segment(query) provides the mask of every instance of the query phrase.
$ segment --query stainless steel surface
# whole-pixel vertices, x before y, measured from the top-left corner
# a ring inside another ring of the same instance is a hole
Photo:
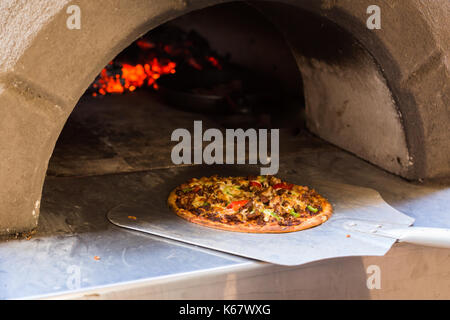
[[[214,251],[200,248],[158,237],[122,229],[111,224],[105,217],[108,210],[119,203],[138,197],[145,197],[149,191],[147,183],[152,184],[153,177],[144,173],[139,173],[132,176],[123,175],[82,178],[55,178],[47,181],[38,232],[28,239],[6,239],[0,242],[0,299],[6,299],[45,295],[73,290],[77,290],[149,278],[155,278],[239,265],[248,262],[248,260]]]
[[[318,262],[321,268],[310,268],[310,264],[299,267],[301,278],[296,282],[292,267],[266,268],[267,264],[139,232],[117,227],[107,220],[106,213],[121,204],[145,202],[156,186],[166,180],[173,179],[174,184],[179,183],[169,169],[164,176],[152,170],[146,172],[87,177],[68,177],[48,178],[45,186],[39,228],[30,239],[5,239],[0,242],[0,299],[25,297],[50,296],[72,292],[78,296],[104,288],[116,293],[113,297],[125,297],[118,293],[123,284],[130,283],[148,288],[140,292],[139,298],[246,297],[258,298],[277,297],[326,297],[347,297],[360,298],[367,297],[365,262],[359,257],[330,259]],[[450,227],[450,189],[444,185],[417,185],[386,173],[347,153],[337,150],[315,152],[304,149],[295,157],[283,158],[282,174],[294,174],[301,171],[304,178],[311,180],[327,171],[329,182],[356,184],[376,189],[391,206],[416,219],[415,225],[426,227]],[[445,275],[438,282],[430,281],[430,274],[441,274],[439,266],[445,267],[449,251],[418,251],[416,263],[436,261],[418,274],[415,264],[410,266],[412,249],[406,248],[399,252],[395,247],[388,253],[389,259],[385,261],[385,257],[375,263],[381,265],[385,274],[391,267],[391,277],[406,278],[400,282],[393,282],[392,286],[404,289],[406,285],[421,286],[428,282],[431,290],[445,284]],[[72,267],[80,267],[80,288],[76,289],[69,285],[73,272]],[[236,285],[235,292],[228,287],[229,283],[242,278],[247,285]],[[207,274],[214,270],[221,270],[220,282]],[[265,273],[256,284],[251,281],[262,269]],[[181,280],[188,274],[195,275],[195,283]],[[250,263],[252,267],[252,273],[246,272]],[[159,190],[164,199],[168,194]],[[405,267],[398,269],[404,260]],[[280,284],[279,277],[286,278]],[[317,288],[305,291],[307,287]],[[128,290],[127,296],[134,296]],[[101,257],[98,261],[93,256]]]
[[[231,167],[195,167],[174,168],[170,170],[171,179],[163,179],[169,174],[161,170],[157,170],[161,175],[160,182],[155,187],[160,193],[149,194],[147,200],[139,203],[123,204],[112,209],[107,215],[109,220],[118,226],[233,254],[276,264],[292,266],[329,258],[364,255],[384,255],[396,240],[365,233],[357,233],[347,238],[348,231],[343,228],[343,224],[349,219],[357,219],[381,223],[387,221],[400,227],[408,227],[414,220],[389,206],[375,190],[344,184],[335,183],[327,181],[326,176],[310,178],[302,176],[301,172],[287,175],[286,168],[281,168],[280,177],[284,176],[291,183],[306,184],[314,188],[331,202],[334,212],[329,221],[317,227],[298,232],[279,234],[255,234],[217,230],[190,223],[174,214],[167,206],[166,197],[161,197],[161,193],[166,195],[180,182],[187,181],[191,178],[218,174],[222,176],[256,174],[255,169],[249,166]],[[129,215],[137,218],[130,220]]]
[[[209,250],[205,250],[148,235],[136,234],[132,232],[114,230],[107,226],[106,230],[69,236],[60,236],[2,243],[0,247],[0,299],[21,298],[89,288],[149,278],[154,278],[238,265],[247,261],[232,256],[228,256]],[[96,255],[100,260],[95,260]]]

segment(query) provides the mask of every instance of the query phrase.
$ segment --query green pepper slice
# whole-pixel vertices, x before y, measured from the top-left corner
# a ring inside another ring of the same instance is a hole
[[[300,217],[300,214],[294,211],[296,210],[292,209],[291,209],[289,213],[296,218]]]
[[[268,213],[269,214],[277,220],[280,221],[281,218],[276,214],[272,211],[268,209],[266,209],[265,208],[264,213]]]

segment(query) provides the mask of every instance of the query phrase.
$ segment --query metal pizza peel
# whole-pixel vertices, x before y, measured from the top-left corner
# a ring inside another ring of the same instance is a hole
[[[318,193],[327,198],[333,206],[333,214],[329,220],[317,227],[292,233],[270,234],[241,233],[214,229],[191,223],[179,217],[167,207],[167,197],[172,189],[191,178],[218,174],[224,176],[233,175],[233,176],[253,174],[251,167],[241,169],[193,166],[194,167],[169,168],[155,173],[155,192],[148,193],[145,198],[128,203],[124,203],[112,209],[107,215],[108,219],[117,226],[223,252],[280,265],[294,266],[325,259],[350,256],[383,256],[397,240],[432,246],[450,247],[450,230],[445,229],[409,227],[413,224],[414,219],[396,210],[387,204],[376,190],[358,186],[333,182],[316,177],[306,177],[299,174],[289,174],[288,181],[292,183],[314,187]]]

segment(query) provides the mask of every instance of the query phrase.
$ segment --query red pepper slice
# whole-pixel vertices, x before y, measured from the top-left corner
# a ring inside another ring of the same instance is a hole
[[[248,200],[241,200],[239,201],[234,201],[230,203],[227,207],[227,209],[233,209],[235,211],[239,209],[241,207],[248,203]]]
[[[273,186],[274,189],[281,189],[279,188],[283,189],[290,190],[293,188],[293,184],[282,183],[278,183]]]
[[[260,183],[256,181],[251,181],[250,184],[251,186],[262,187],[261,183]]]

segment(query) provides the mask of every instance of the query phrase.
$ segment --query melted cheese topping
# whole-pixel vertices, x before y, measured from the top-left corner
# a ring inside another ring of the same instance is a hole
[[[215,176],[207,178],[194,179],[176,189],[178,206],[195,214],[204,216],[215,221],[240,223],[249,222],[261,224],[271,222],[283,225],[295,225],[321,211],[321,199],[315,191],[306,187],[291,184],[284,182],[280,179],[272,176],[242,177],[230,177],[222,178]]]

